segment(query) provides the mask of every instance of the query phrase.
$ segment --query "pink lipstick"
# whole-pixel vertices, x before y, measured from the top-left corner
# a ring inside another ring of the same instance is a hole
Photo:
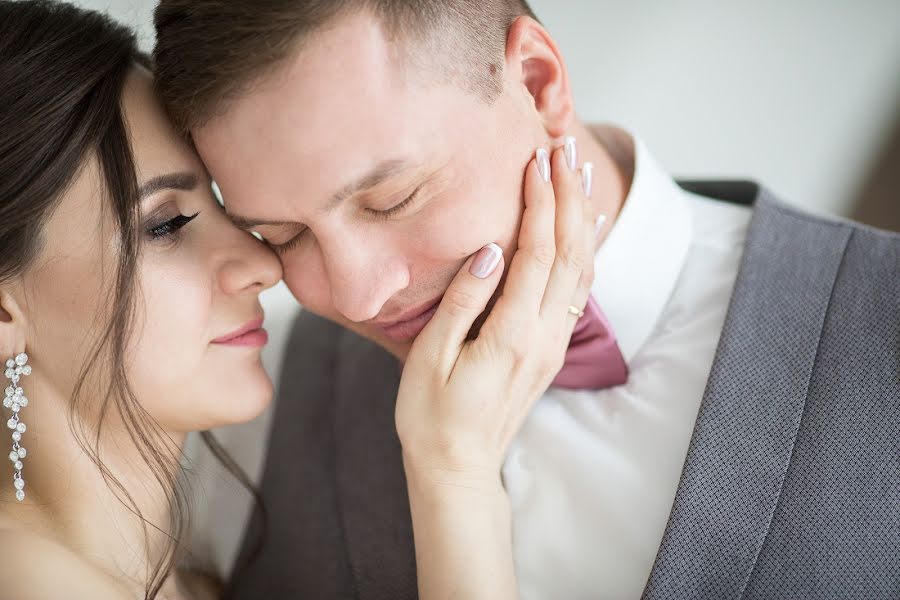
[[[212,343],[221,345],[251,347],[264,347],[268,340],[268,334],[266,330],[262,328],[264,318],[257,318],[234,331],[228,334],[213,340]]]

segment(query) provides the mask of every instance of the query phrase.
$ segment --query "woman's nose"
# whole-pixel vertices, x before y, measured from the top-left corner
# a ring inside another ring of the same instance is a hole
[[[282,279],[282,266],[276,254],[261,242],[249,234],[241,234],[246,239],[228,251],[225,260],[221,266],[219,272],[220,286],[225,293],[234,294],[249,291],[257,294],[272,287]]]

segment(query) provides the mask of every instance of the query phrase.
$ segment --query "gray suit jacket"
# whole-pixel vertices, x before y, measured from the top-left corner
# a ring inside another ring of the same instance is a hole
[[[755,184],[744,182],[694,182],[681,185],[699,194],[755,206],[743,260],[665,534],[644,594],[644,599],[833,598],[900,599],[900,236],[854,224],[811,216],[782,205]],[[400,370],[396,361],[376,346],[311,314],[302,314],[291,337],[261,490],[268,508],[268,526],[255,562],[247,562],[262,533],[262,514],[253,516],[230,588],[230,598],[403,600],[416,598],[416,574],[408,503],[393,415]]]

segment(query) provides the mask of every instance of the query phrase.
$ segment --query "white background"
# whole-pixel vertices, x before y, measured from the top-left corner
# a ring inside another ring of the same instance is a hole
[[[533,0],[532,6],[559,43],[568,61],[579,111],[587,121],[612,121],[626,126],[645,140],[654,154],[674,174],[681,176],[750,177],[760,180],[788,201],[816,210],[846,215],[900,111],[900,0],[786,0],[743,1],[685,0],[679,1]],[[144,48],[153,47],[152,0],[78,0],[79,4],[106,11],[138,29]]]
[[[657,158],[676,176],[756,177],[789,201],[816,210],[846,214],[894,120],[900,116],[900,0],[842,0],[681,1],[533,0],[534,7],[567,56],[580,115],[587,121],[610,121],[624,125],[643,138]],[[220,574],[228,572],[241,537],[241,523],[223,527],[233,515],[247,515],[250,499],[193,440],[193,472],[202,474],[197,489],[200,507],[216,506],[195,514],[193,551]],[[274,381],[279,379],[281,356],[297,305],[283,283],[263,296],[271,340],[262,359]],[[264,438],[272,414],[268,410],[263,417],[243,426],[216,431],[219,438],[254,480],[259,476],[265,453]],[[152,0],[79,0],[80,4],[110,12],[120,20],[137,27],[145,50],[153,47]]]

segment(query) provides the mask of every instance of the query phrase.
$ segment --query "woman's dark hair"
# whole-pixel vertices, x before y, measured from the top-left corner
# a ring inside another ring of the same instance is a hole
[[[142,521],[148,545],[152,528],[168,536],[169,542],[161,558],[147,573],[145,598],[154,598],[180,558],[180,543],[189,525],[190,505],[180,462],[181,452],[136,399],[125,374],[124,361],[136,305],[136,276],[141,248],[140,205],[133,154],[121,102],[126,77],[137,64],[149,67],[149,57],[139,52],[134,33],[102,14],[49,0],[0,1],[0,285],[25,275],[43,248],[42,229],[86,162],[96,159],[106,195],[105,209],[114,212],[119,234],[119,256],[114,281],[105,300],[109,315],[81,371],[70,406],[69,422],[77,440],[100,471],[114,495]],[[152,524],[144,518],[134,497],[103,463],[100,449],[104,422],[110,410],[117,410],[152,476],[168,498],[170,524]],[[248,480],[207,431],[202,437],[213,452],[246,486]],[[85,392],[85,383],[101,364],[107,385],[98,398]],[[101,415],[90,424],[79,416],[89,412]],[[79,407],[99,400],[99,410],[85,411]]]

